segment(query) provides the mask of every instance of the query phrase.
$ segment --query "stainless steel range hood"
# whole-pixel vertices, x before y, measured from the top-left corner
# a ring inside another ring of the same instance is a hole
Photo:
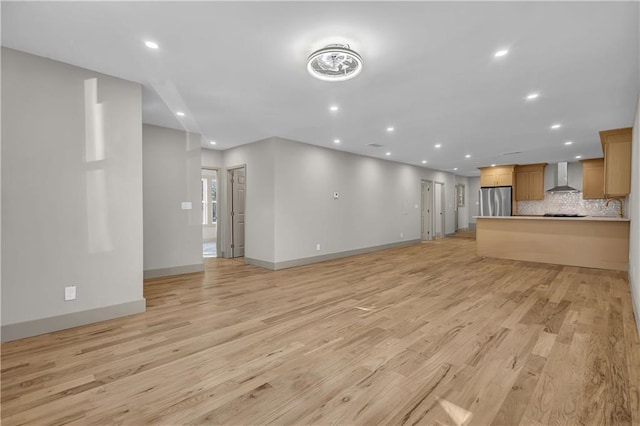
[[[555,186],[545,192],[554,193],[576,193],[580,192],[580,191],[568,185],[568,164],[565,160],[565,162],[560,162],[557,164],[557,168],[555,176]]]

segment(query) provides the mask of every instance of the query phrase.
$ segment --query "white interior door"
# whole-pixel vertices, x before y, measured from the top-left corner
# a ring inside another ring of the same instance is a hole
[[[433,182],[429,181],[422,181],[421,202],[421,240],[432,240],[434,237],[433,226],[434,222],[433,217]]]
[[[245,250],[245,202],[246,180],[245,168],[230,169],[228,173],[229,189],[231,196],[230,204],[231,228],[231,249],[232,257],[243,257]]]

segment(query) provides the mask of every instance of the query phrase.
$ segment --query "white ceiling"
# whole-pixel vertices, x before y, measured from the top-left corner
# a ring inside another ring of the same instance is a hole
[[[148,123],[202,133],[205,148],[212,139],[220,150],[274,136],[401,162],[448,170],[458,167],[458,174],[473,176],[480,165],[564,161],[601,156],[598,130],[632,126],[639,89],[639,2],[471,2],[34,2],[3,2],[2,7],[2,45],[141,83],[143,88],[143,119]],[[316,49],[335,42],[349,43],[364,58],[364,72],[351,81],[333,83],[316,80],[306,73],[306,57]],[[495,50],[509,48],[509,55],[494,59]],[[157,41],[159,50],[145,48],[144,40]],[[529,102],[525,98],[530,92],[540,92],[539,98]],[[335,114],[328,110],[333,103],[341,108]],[[563,124],[557,131],[549,128],[554,122]],[[174,116],[177,110],[186,112],[184,119]],[[370,142],[385,145],[381,148],[369,147]],[[389,126],[396,128],[392,134],[384,130]]]

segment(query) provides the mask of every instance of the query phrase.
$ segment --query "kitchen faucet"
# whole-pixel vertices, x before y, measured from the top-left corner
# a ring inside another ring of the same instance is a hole
[[[622,219],[623,215],[623,203],[622,199],[618,198],[608,198],[606,202],[606,206],[608,207],[610,202],[613,201],[618,201],[620,205],[619,215]]]

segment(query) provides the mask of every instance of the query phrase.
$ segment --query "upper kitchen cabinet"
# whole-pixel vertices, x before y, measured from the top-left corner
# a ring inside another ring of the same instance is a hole
[[[604,155],[604,187],[605,197],[625,197],[630,193],[631,163],[631,152],[632,128],[622,128],[610,130],[600,132],[600,136]]]
[[[548,163],[538,163],[536,164],[531,164],[515,167],[515,173],[516,177],[515,184],[516,201],[535,200],[544,200],[544,169]]]
[[[583,171],[583,199],[601,199],[605,198],[605,181],[604,176],[605,162],[604,158],[598,158],[596,159],[591,159],[581,160]]]
[[[514,175],[515,165],[505,165],[507,166],[485,167],[478,168],[481,172],[480,179],[480,187],[514,186]]]

